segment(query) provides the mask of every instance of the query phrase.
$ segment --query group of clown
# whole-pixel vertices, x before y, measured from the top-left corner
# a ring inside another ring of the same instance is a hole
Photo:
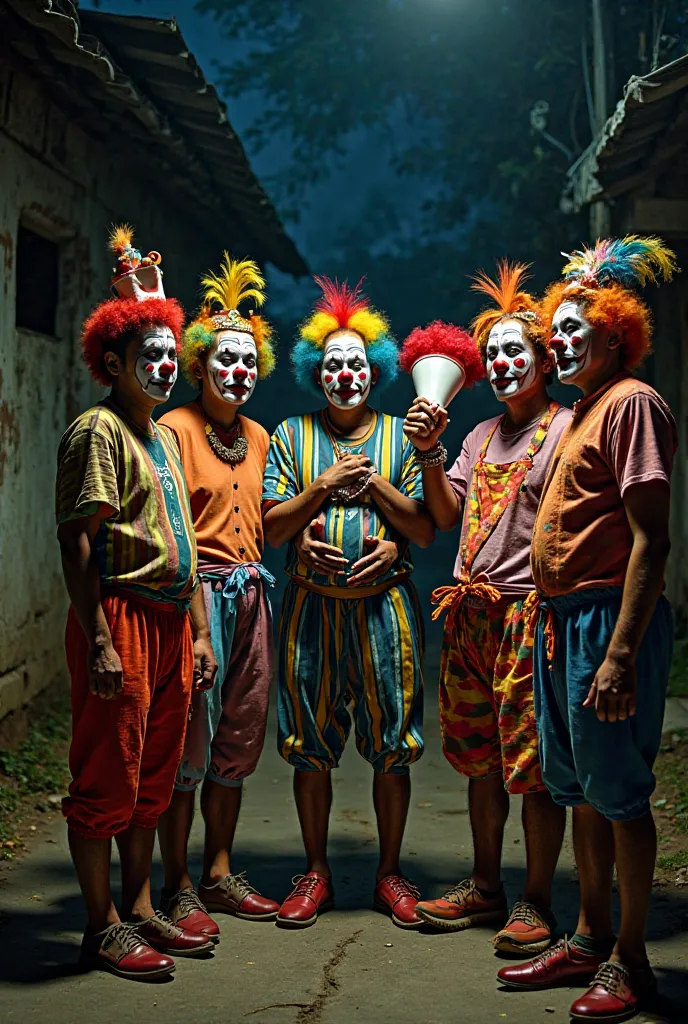
[[[437,321],[413,331],[400,350],[384,317],[359,289],[316,277],[323,294],[299,330],[290,358],[297,382],[317,399],[318,411],[285,419],[271,436],[242,410],[276,364],[275,341],[264,316],[265,284],[257,264],[225,255],[219,271],[202,278],[204,301],[192,324],[163,289],[159,252],[141,256],[126,226],[112,230],[113,294],[90,314],[81,337],[85,362],[109,396],[77,418],[61,438],[55,510],[65,581],[71,599],[65,647],[72,683],[71,787],[62,807],[88,918],[81,962],[128,978],[153,979],[173,972],[176,956],[209,956],[221,935],[213,913],[302,929],[335,905],[327,842],[335,770],[353,724],[358,751],[371,764],[380,853],[372,904],[401,928],[455,931],[492,922],[494,949],[517,960],[497,972],[502,986],[527,990],[574,984],[585,986],[569,1011],[576,1020],[615,1022],[631,1018],[656,987],[644,944],[657,841],[650,805],[672,651],[673,615],[662,590],[669,543],[670,478],[676,446],[676,423],[661,397],[634,374],[651,350],[651,318],[638,291],[676,273],[675,255],[657,238],[612,239],[575,253],[541,300],[525,291],[526,267],[502,261],[494,280],[480,272],[473,285],[487,304],[468,331]],[[427,549],[439,531],[461,528],[453,582],[434,591],[435,617],[445,615],[439,688],[443,751],[467,779],[474,862],[471,876],[428,901],[401,869],[400,854],[410,799],[410,767],[423,753],[423,616],[413,584],[410,543]],[[266,733],[274,644],[269,590],[276,581],[261,562],[265,543],[287,546],[286,585],[278,634],[277,704],[279,752],[294,769],[294,792],[305,851],[305,871],[281,904],[260,894],[230,863],[244,780],[257,768]],[[450,402],[484,376],[504,411],[472,429],[450,469],[443,440]],[[571,807],[581,910],[572,939],[557,939],[550,891],[566,828],[566,807]],[[522,894],[509,905],[501,878],[502,842],[511,796],[521,794],[527,870]],[[401,368],[412,374],[418,396],[402,421],[368,402],[395,381]],[[198,788],[205,832],[201,879],[192,880],[186,857]],[[180,367],[199,396],[153,420],[151,416],[169,397]],[[165,868],[159,910],[153,908],[150,875],[156,834]],[[570,410],[551,398],[547,388],[555,377],[581,392]],[[112,838],[119,848],[123,886],[117,908],[109,885]],[[611,901],[616,870],[621,922],[614,934]]]

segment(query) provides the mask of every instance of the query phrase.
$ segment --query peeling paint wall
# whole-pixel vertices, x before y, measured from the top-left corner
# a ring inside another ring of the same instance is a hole
[[[62,579],[53,513],[56,450],[62,433],[74,417],[102,395],[81,362],[78,339],[82,320],[92,307],[108,295],[112,261],[104,246],[111,223],[126,220],[134,224],[139,247],[162,252],[167,294],[178,296],[189,310],[195,306],[199,273],[216,263],[223,245],[231,247],[232,239],[200,237],[191,212],[184,213],[171,195],[165,199],[164,184],[143,178],[130,151],[124,159],[125,135],[103,144],[89,137],[58,107],[39,82],[22,71],[3,66],[0,75],[0,718],[26,705],[39,691],[66,675],[62,638],[68,601]],[[60,244],[60,293],[55,338],[15,328],[17,232],[20,222]]]

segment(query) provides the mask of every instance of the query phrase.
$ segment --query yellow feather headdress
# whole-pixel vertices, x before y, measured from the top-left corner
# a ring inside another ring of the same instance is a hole
[[[260,308],[265,304],[265,280],[257,264],[251,259],[233,260],[225,250],[219,273],[209,271],[201,280],[203,291],[203,302],[197,318],[185,331],[180,362],[187,379],[192,383],[199,383],[194,372],[203,354],[213,343],[214,333],[220,330],[238,330],[252,335],[257,349],[259,378],[263,379],[271,373],[277,363],[272,343],[272,329],[264,318],[249,311],[247,318],[238,311],[240,304],[250,301]]]

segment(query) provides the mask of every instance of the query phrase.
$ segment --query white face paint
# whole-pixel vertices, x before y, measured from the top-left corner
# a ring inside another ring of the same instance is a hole
[[[143,331],[140,346],[136,354],[135,365],[136,378],[145,394],[159,403],[166,402],[177,377],[178,367],[176,345],[173,333],[169,327],[155,325]]]
[[[552,328],[552,336],[549,346],[554,356],[559,381],[568,384],[578,383],[577,378],[586,371],[590,364],[592,356],[592,345],[595,329],[584,316],[580,305],[573,301],[566,301],[559,306],[553,319]]]
[[[537,378],[537,365],[535,348],[528,338],[524,336],[522,324],[516,320],[506,320],[497,324],[490,333],[486,349],[486,370],[489,381],[498,400],[507,401],[529,389]]]
[[[372,372],[363,341],[357,333],[344,328],[334,333],[326,342],[321,367],[321,380],[328,402],[341,408],[353,408],[365,402],[369,395],[372,384]]]
[[[252,395],[256,385],[258,373],[257,366],[257,347],[251,335],[244,331],[224,330],[217,333],[214,345],[209,354],[207,365],[209,383],[214,393],[223,401],[236,406],[244,405]]]

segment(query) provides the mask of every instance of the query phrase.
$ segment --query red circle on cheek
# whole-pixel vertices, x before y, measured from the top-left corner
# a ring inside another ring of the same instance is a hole
[[[328,383],[332,383],[333,379],[332,375],[328,374],[327,373],[324,377],[325,382]]]
[[[149,363],[145,367],[145,371],[149,373],[155,372],[154,371],[154,365]]]
[[[358,374],[360,381],[364,381],[367,380],[367,374],[368,373],[362,372]]]
[[[256,378],[256,373],[252,371],[252,372],[249,373],[249,376],[251,380],[255,380]]]
[[[227,369],[223,369],[219,371],[219,377],[223,379],[227,378],[229,376],[229,372]]]
[[[514,359],[514,367],[521,369],[526,366],[526,360],[520,357]]]

